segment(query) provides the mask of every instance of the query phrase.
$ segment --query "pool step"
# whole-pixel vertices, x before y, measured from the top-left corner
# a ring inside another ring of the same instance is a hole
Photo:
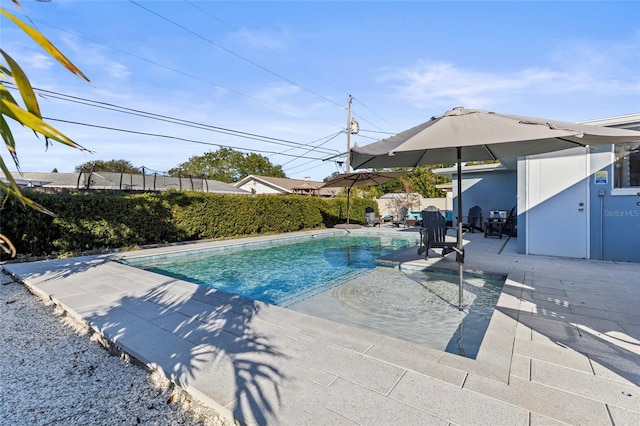
[[[302,291],[281,300],[278,305],[286,308],[294,305],[315,296],[340,286],[350,281],[361,277],[371,273],[374,269],[366,269],[362,270],[357,270],[352,272],[329,283],[318,283]]]

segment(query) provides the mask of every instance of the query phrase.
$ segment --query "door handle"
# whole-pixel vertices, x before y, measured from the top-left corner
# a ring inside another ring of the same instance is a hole
[[[579,212],[583,212],[584,210],[584,204],[585,203],[581,202],[577,205],[579,206],[578,210]]]

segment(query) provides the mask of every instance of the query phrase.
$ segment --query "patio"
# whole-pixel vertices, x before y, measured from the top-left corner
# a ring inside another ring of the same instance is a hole
[[[639,264],[516,255],[514,240],[484,238],[481,233],[465,234],[466,269],[508,275],[507,280],[476,360],[468,359],[269,305],[208,290],[196,285],[141,271],[109,260],[109,255],[31,263],[3,265],[37,294],[55,301],[78,319],[89,323],[120,349],[153,368],[160,369],[191,394],[224,415],[251,424],[532,424],[636,424],[640,411],[640,311]],[[386,259],[402,268],[457,268],[453,255],[423,259],[411,247]],[[416,232],[416,228],[395,228],[385,225],[380,228],[362,228],[367,232]],[[154,249],[158,253],[185,247]],[[198,243],[199,248],[222,243]]]

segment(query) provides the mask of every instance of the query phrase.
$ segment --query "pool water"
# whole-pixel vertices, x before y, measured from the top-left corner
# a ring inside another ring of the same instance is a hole
[[[469,307],[463,311],[458,310],[458,272],[434,269],[406,271],[395,268],[379,268],[367,274],[354,279],[341,286],[290,307],[290,309],[327,319],[339,323],[366,329],[374,332],[469,358],[475,359],[490,321],[506,278],[499,275],[464,273],[463,303]]]
[[[153,257],[128,259],[127,264],[157,273],[256,300],[285,307],[297,311],[469,358],[476,358],[505,281],[505,276],[464,273],[463,304],[469,307],[463,311],[458,310],[458,274],[447,270],[401,270],[397,268],[376,267],[376,260],[399,249],[417,246],[417,237],[383,236],[368,236],[349,234],[345,235],[269,242],[250,248],[245,247],[233,248],[227,247],[192,253],[178,253],[160,258]]]
[[[329,236],[284,244],[232,250],[219,250],[204,254],[184,255],[155,260],[142,258],[129,260],[127,264],[157,273],[268,303],[286,307],[325,291],[376,267],[375,259],[399,249],[416,245],[418,238],[404,238],[388,236],[358,236],[350,234],[345,236]]]

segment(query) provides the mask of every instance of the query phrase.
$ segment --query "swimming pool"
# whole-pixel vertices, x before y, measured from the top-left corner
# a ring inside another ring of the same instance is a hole
[[[272,304],[287,307],[339,285],[376,267],[376,259],[399,249],[417,245],[417,236],[405,237],[396,236],[343,234],[284,241],[276,245],[257,245],[253,247],[219,248],[190,255],[180,254],[158,258],[139,258],[127,260],[127,264],[150,271]]]
[[[380,235],[373,236],[361,233],[319,235],[290,239],[275,239],[258,243],[227,246],[195,252],[187,251],[173,254],[126,259],[125,264],[200,285],[291,309],[300,312],[470,358],[476,357],[498,300],[505,280],[505,276],[465,273],[463,303],[470,308],[462,313],[458,308],[458,272],[437,269],[421,270],[401,270],[397,268],[379,267],[376,260],[402,248],[415,247],[418,242],[418,236]]]

